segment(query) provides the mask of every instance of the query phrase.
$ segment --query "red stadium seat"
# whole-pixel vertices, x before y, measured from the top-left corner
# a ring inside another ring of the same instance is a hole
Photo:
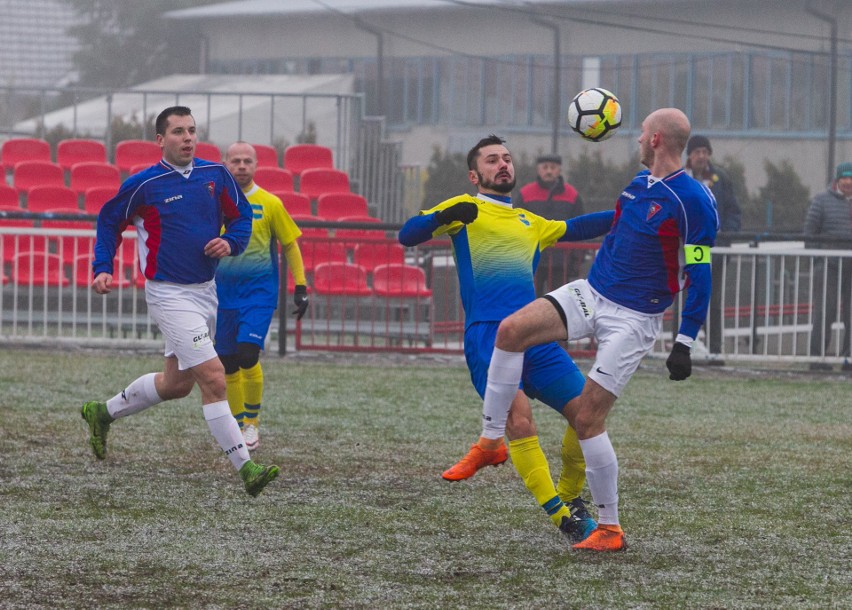
[[[79,195],[83,195],[88,188],[99,187],[110,187],[117,191],[121,181],[120,171],[116,166],[105,162],[82,162],[72,165],[70,172],[70,187]]]
[[[6,207],[11,206],[18,207],[20,203],[19,195],[16,190],[4,182],[0,181],[0,207]]]
[[[132,175],[138,173],[147,169],[155,164],[144,163],[140,163],[142,164],[137,164],[131,167],[129,171],[128,170],[128,175]]]
[[[261,187],[268,191],[291,191],[295,188],[292,174],[288,171],[284,169],[275,167],[257,167],[254,177],[254,182]]]
[[[83,205],[84,211],[91,214],[98,214],[103,204],[117,194],[118,189],[110,187],[93,187],[86,190],[84,194]]]
[[[373,292],[367,282],[366,270],[359,265],[342,262],[327,262],[316,265],[313,275],[312,288],[317,294],[333,296],[350,296],[355,297],[370,296]]]
[[[64,264],[73,264],[76,258],[83,255],[90,255],[93,251],[95,237],[79,235],[50,235],[48,239],[50,249],[59,255]],[[41,220],[41,227],[45,229],[70,230],[93,230],[95,226],[94,222],[82,219],[78,220]],[[58,210],[52,210],[53,213],[68,213],[72,210]],[[78,211],[80,215],[84,214]]]
[[[30,251],[36,249],[35,236],[29,235],[0,234],[0,257],[3,263],[10,263],[18,253],[25,251]],[[18,219],[9,219],[0,217],[0,227],[7,228],[25,228],[30,229],[34,228],[35,222],[32,220]],[[0,207],[0,211],[21,212],[22,210],[18,205],[12,206],[4,206]],[[44,239],[39,242],[43,250],[44,244]]]
[[[308,216],[312,216],[312,207],[310,198],[300,193],[292,191],[276,191],[272,193],[280,198],[284,206],[291,218],[293,215]]]
[[[377,296],[392,298],[424,298],[432,296],[432,291],[427,287],[425,273],[420,267],[402,264],[384,264],[376,267],[373,271],[373,290]]]
[[[49,161],[21,161],[15,165],[13,172],[13,186],[19,193],[27,193],[29,189],[35,186],[44,186],[48,185],[59,186],[65,186],[64,172],[59,165]]]
[[[384,241],[387,239],[384,230],[378,230],[366,228],[340,228],[335,230],[335,237],[338,238],[346,239],[345,246],[349,249],[353,249],[361,243],[368,242]],[[339,222],[347,222],[358,223],[367,225],[376,223],[380,223],[380,220],[369,216],[344,216],[336,220]]]
[[[26,209],[32,212],[45,212],[53,208],[60,208],[75,209],[79,210],[77,194],[67,186],[55,186],[49,185],[47,186],[35,186],[30,189],[26,199],[27,204]]]
[[[133,173],[130,169],[137,165],[151,166],[159,162],[162,157],[162,152],[158,144],[154,142],[145,140],[125,140],[118,143],[115,147],[115,164],[121,172]]]
[[[302,238],[315,239],[321,239],[326,240],[329,236],[329,232],[327,228],[319,227],[306,227],[302,225],[306,221],[315,222],[323,220],[313,215],[289,214],[302,232]]]
[[[92,267],[92,253],[78,256],[73,260],[72,271],[72,280],[75,285],[79,287],[90,287],[94,278]],[[133,267],[117,259],[114,260],[113,275],[113,288],[130,288],[133,284]]]
[[[257,157],[257,167],[280,167],[278,153],[277,149],[275,147],[268,145],[254,144],[252,145],[255,149]]]
[[[30,189],[26,199],[27,204],[26,209],[32,212],[45,212],[53,208],[62,208],[79,210],[77,194],[67,186],[55,186],[49,185],[47,186],[35,186]]]
[[[222,153],[218,146],[212,143],[206,142],[197,142],[196,146],[195,157],[220,164],[222,161]]]
[[[69,285],[70,281],[65,275],[61,259],[58,255],[37,251],[35,252],[22,252],[15,256],[12,265],[12,280],[20,286],[47,287],[64,287]]]
[[[36,138],[15,138],[3,142],[0,152],[0,158],[4,171],[12,171],[17,163],[24,161],[51,161],[51,152],[50,145],[47,141]]]
[[[318,169],[307,169],[302,172],[300,177],[299,192],[305,194],[314,199],[324,193],[341,192],[348,192],[351,190],[348,176],[345,172],[334,169]]]
[[[329,262],[335,262],[344,263],[348,261],[347,252],[343,244],[324,240],[314,240],[312,239],[299,242],[301,252],[306,273],[311,273],[318,265]]]
[[[362,196],[354,193],[344,192],[331,192],[319,195],[317,199],[317,216],[327,220],[337,220],[342,217],[347,216],[369,216],[369,210],[367,200]]]
[[[380,265],[395,264],[403,264],[405,261],[405,248],[399,243],[387,242],[389,243],[361,243],[354,247],[353,262],[362,266],[369,272],[371,272]]]
[[[327,147],[314,144],[296,144],[287,147],[284,152],[283,167],[288,170],[295,176],[300,176],[302,171],[306,169],[321,168],[334,168],[332,150]]]
[[[94,162],[107,163],[107,153],[105,145],[100,141],[88,139],[66,139],[58,142],[56,150],[56,162],[66,171],[70,170],[73,165],[82,162]]]

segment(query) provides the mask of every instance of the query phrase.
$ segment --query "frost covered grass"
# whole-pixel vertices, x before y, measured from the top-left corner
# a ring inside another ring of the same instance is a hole
[[[461,361],[357,356],[265,358],[266,392],[257,460],[281,465],[283,475],[255,500],[245,494],[237,476],[211,438],[200,412],[197,394],[120,421],[112,427],[107,459],[100,463],[91,456],[78,406],[86,399],[107,399],[133,378],[161,366],[158,356],[9,350],[0,353],[0,607],[9,608],[837,608],[852,608],[849,483],[852,470],[852,386],[847,378],[700,370],[687,383],[668,382],[658,361],[648,361],[616,405],[608,425],[621,462],[621,515],[631,548],[615,556],[573,553],[528,493],[511,465],[486,469],[469,481],[450,485],[439,473],[462,455],[479,431],[479,403]],[[539,404],[534,409],[543,446],[556,473],[563,422],[556,414]]]

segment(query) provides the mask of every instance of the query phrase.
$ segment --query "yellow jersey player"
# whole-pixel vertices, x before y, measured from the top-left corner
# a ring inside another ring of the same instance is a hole
[[[241,429],[248,449],[253,450],[259,446],[259,416],[262,404],[263,374],[259,359],[278,301],[279,279],[278,245],[279,241],[295,284],[294,301],[296,319],[301,319],[309,304],[303,261],[297,240],[301,232],[285,209],[280,199],[253,182],[258,159],[254,147],[244,141],[231,144],[226,154],[225,164],[246,196],[252,209],[252,235],[244,253],[219,265],[216,276],[219,302],[216,329],[216,350],[224,366],[229,406]]]
[[[510,194],[515,185],[515,174],[511,156],[502,139],[493,135],[481,140],[468,154],[469,181],[479,190],[476,196],[462,195],[448,200],[408,220],[400,231],[399,240],[403,245],[413,246],[443,234],[451,236],[465,318],[464,351],[473,384],[480,395],[484,397],[493,347],[500,320],[535,300],[534,273],[542,250],[559,241],[588,239],[604,234],[612,224],[613,212],[584,215],[567,221],[548,220],[512,205]],[[567,353],[557,343],[549,343],[524,353],[524,375],[519,387],[516,383],[510,414],[499,421],[485,422],[483,434],[461,461],[443,473],[443,479],[454,481],[470,478],[482,467],[504,463],[509,455],[527,487],[550,518],[573,543],[583,540],[596,526],[580,495],[585,482],[585,466],[575,431],[569,425],[563,438],[562,455],[563,466],[557,485],[553,483],[546,458],[541,448],[527,397],[537,398],[563,415],[567,404],[579,396],[583,386],[583,376]],[[508,452],[503,440],[504,432],[510,439]]]

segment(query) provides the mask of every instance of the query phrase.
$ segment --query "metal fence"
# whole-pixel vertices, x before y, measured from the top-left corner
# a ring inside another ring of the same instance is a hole
[[[416,248],[403,249],[394,238],[399,224],[316,223],[306,229],[322,227],[326,234],[307,233],[300,241],[309,277],[311,304],[308,315],[298,324],[290,317],[292,280],[282,286],[279,314],[272,327],[268,349],[282,353],[291,350],[373,351],[462,353],[464,321],[454,261],[448,240],[435,240]],[[737,361],[816,362],[835,364],[845,361],[844,342],[852,299],[852,251],[806,248],[802,240],[766,243],[743,243],[714,249],[714,289],[710,312],[694,349],[694,357]],[[109,296],[95,295],[91,290],[90,256],[94,230],[8,226],[9,221],[0,219],[0,254],[4,263],[0,304],[2,320],[1,342],[49,344],[59,342],[110,347],[160,346],[161,336],[148,317],[135,252],[135,232],[128,231],[116,262],[118,286]],[[558,244],[539,270],[542,291],[585,274],[594,257],[596,244]],[[666,355],[677,332],[682,297],[666,312],[664,327],[653,352]],[[568,349],[576,356],[594,355],[594,340],[571,342]]]

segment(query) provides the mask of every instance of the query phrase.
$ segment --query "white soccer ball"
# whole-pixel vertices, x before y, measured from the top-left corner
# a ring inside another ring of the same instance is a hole
[[[568,111],[568,121],[571,128],[587,141],[599,142],[610,138],[621,124],[622,114],[620,102],[614,94],[605,89],[597,87],[584,90],[577,94],[571,102]]]

